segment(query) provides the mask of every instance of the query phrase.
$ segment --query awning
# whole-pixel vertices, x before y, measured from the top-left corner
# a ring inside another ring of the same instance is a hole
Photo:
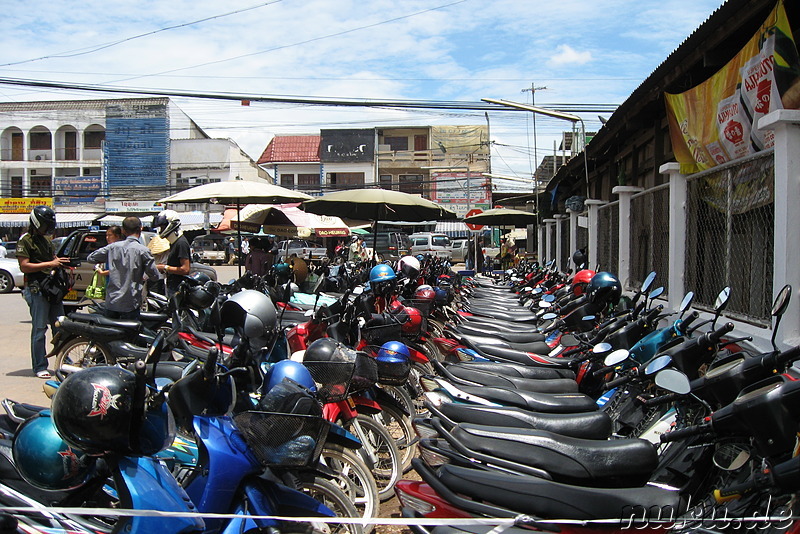
[[[186,231],[202,229],[204,226],[204,212],[200,211],[179,213],[181,220],[181,228]],[[105,215],[99,219],[100,224],[104,226],[121,225],[125,217],[117,215]],[[222,214],[217,212],[209,214],[209,226],[212,227],[219,223],[222,219]],[[151,225],[154,215],[140,217],[143,226],[147,227]]]
[[[96,213],[70,213],[60,212],[56,211],[56,228],[67,228],[89,226],[101,215]]]
[[[470,237],[470,231],[464,223],[460,221],[437,221],[435,232],[439,233],[443,233],[450,237]]]
[[[272,234],[290,237],[308,237],[313,233],[320,237],[346,237],[350,235],[350,229],[340,218],[313,214],[301,210],[294,205],[270,205],[250,204],[241,208],[238,219],[236,210],[228,209],[221,223],[217,228],[218,231],[226,231],[235,230],[238,224],[241,230],[256,232],[260,230],[267,234]]]
[[[121,225],[125,217],[116,215],[106,215],[97,220],[103,226],[108,226]],[[149,214],[148,216],[140,217],[143,226],[145,227],[149,226],[152,222],[153,216]]]
[[[21,227],[28,226],[29,222],[29,214],[0,214],[0,227]]]

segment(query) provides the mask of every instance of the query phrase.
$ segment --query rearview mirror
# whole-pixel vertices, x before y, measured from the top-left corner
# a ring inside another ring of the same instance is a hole
[[[663,286],[653,290],[648,296],[651,301],[654,300],[663,294],[664,290]]]
[[[690,382],[687,376],[683,373],[674,369],[663,369],[655,375],[655,384],[660,387],[671,392],[683,395],[688,394],[691,390]]]
[[[773,349],[777,351],[777,347],[775,340],[780,322],[788,306],[791,296],[792,286],[787,284],[781,289],[776,297],[772,307],[771,314],[776,319],[771,338]]]
[[[679,309],[681,316],[688,310],[692,302],[694,297],[694,293],[690,290],[685,296],[681,302]]]
[[[642,293],[646,293],[652,285],[654,281],[656,276],[656,272],[652,270],[648,275],[642,284],[640,291]]]
[[[608,367],[612,367],[617,365],[628,359],[629,355],[629,351],[625,349],[618,349],[608,354],[604,360],[604,365]]]
[[[668,366],[672,362],[671,356],[667,355],[663,355],[655,358],[646,365],[644,371],[646,375],[652,375],[660,371]]]
[[[595,345],[592,349],[593,354],[603,354],[611,351],[613,347],[610,343],[603,342]]]
[[[544,300],[541,300],[538,304],[539,308],[546,309],[552,307],[552,303]]]
[[[559,316],[556,314],[551,312],[545,314],[540,318],[543,320],[548,321],[556,319]]]
[[[542,300],[552,303],[553,302],[556,300],[555,296],[551,294],[549,294],[542,297]]]

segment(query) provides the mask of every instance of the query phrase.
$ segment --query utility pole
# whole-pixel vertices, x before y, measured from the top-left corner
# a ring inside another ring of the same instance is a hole
[[[536,120],[536,113],[532,114],[533,128],[534,161],[533,179],[534,183],[534,194],[535,210],[538,218],[539,211],[538,200],[538,154],[537,143]],[[530,88],[526,88],[521,90],[522,93],[529,92],[531,93],[531,105],[535,107],[535,97],[536,91],[547,90],[547,86],[541,86],[537,87],[532,81]]]

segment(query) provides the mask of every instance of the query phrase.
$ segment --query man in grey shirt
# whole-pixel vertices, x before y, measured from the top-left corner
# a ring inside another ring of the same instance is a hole
[[[105,313],[109,318],[130,319],[138,319],[141,305],[144,275],[151,279],[160,278],[152,255],[146,246],[140,242],[140,236],[142,229],[141,220],[137,217],[126,217],[122,224],[122,232],[126,239],[112,243],[93,252],[88,256],[87,261],[92,262],[107,262],[109,271],[107,282],[105,305]]]

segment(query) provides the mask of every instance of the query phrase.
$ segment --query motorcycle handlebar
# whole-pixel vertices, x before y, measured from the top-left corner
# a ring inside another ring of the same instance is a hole
[[[627,384],[629,382],[634,378],[630,375],[626,375],[607,382],[604,389],[608,390],[612,389],[621,385]]]
[[[669,393],[667,394],[651,398],[644,401],[644,406],[649,407],[657,406],[663,404],[670,403],[674,401],[678,400],[684,397],[684,395],[677,393]]]
[[[681,326],[684,332],[686,332],[686,331],[693,321],[694,322],[698,317],[699,319],[699,314],[697,311],[693,311],[687,318],[682,321]]]
[[[706,433],[711,431],[712,427],[710,423],[701,423],[703,424],[688,427],[663,434],[660,437],[660,442],[665,443],[685,439],[694,436]]]
[[[774,367],[779,367],[784,365],[796,359],[800,358],[800,345],[786,350],[780,353],[775,356],[775,363]]]
[[[734,325],[732,322],[728,322],[721,327],[716,330],[704,335],[699,342],[699,345],[707,347],[710,347],[718,344],[722,337],[726,334],[734,329]]]

